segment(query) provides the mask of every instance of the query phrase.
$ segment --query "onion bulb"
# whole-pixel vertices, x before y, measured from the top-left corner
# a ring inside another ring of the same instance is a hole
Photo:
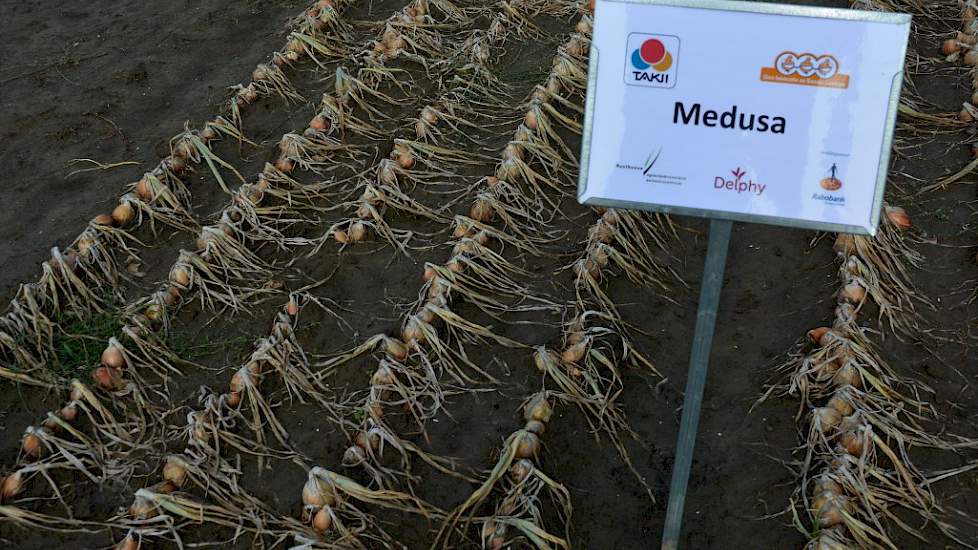
[[[289,300],[286,306],[286,313],[290,316],[295,316],[298,314],[300,307],[297,298],[293,296]]]
[[[866,289],[859,283],[855,281],[850,281],[840,289],[840,297],[851,304],[858,305],[864,302],[866,295]]]
[[[74,422],[78,415],[78,407],[76,401],[71,401],[66,405],[59,410],[58,415],[61,419],[67,422]]]
[[[362,242],[368,238],[369,230],[368,225],[361,221],[358,221],[351,225],[349,233],[350,242]]]
[[[365,451],[369,450],[371,451],[375,451],[379,448],[381,440],[379,434],[372,430],[368,431],[360,431],[356,434],[354,442],[359,447]]]
[[[347,467],[357,466],[365,462],[366,456],[364,449],[357,445],[354,445],[347,448],[342,457],[342,464]]]
[[[525,459],[520,459],[511,465],[509,469],[509,473],[515,482],[520,483],[529,476],[533,472],[535,468],[531,460]]]
[[[332,518],[328,506],[323,506],[313,515],[312,522],[312,527],[318,532],[322,534],[328,531],[332,524]]]
[[[437,110],[430,106],[425,106],[422,110],[421,115],[421,119],[429,124],[433,124],[437,122],[439,118],[439,114]]]
[[[174,456],[169,456],[165,462],[162,471],[162,476],[164,480],[174,484],[175,486],[180,487],[185,483],[188,475],[186,465],[181,458]]]
[[[190,273],[188,267],[182,264],[174,267],[169,274],[169,278],[170,282],[179,287],[185,288],[190,285]]]
[[[23,437],[21,446],[24,454],[30,457],[35,458],[39,457],[41,453],[41,439],[32,431],[28,431]]]
[[[156,506],[152,501],[145,497],[140,496],[136,496],[129,509],[130,515],[137,519],[149,519],[156,516],[159,512]]]
[[[557,363],[558,357],[554,351],[547,349],[541,346],[534,353],[534,362],[539,371],[546,372],[551,365]]]
[[[531,398],[524,407],[524,420],[529,421],[537,421],[545,423],[549,422],[553,414],[553,410],[544,393],[538,393]]]
[[[592,25],[589,17],[583,17],[577,24],[575,27],[576,31],[584,35],[591,35]]]
[[[17,470],[3,478],[3,482],[0,482],[0,501],[5,502],[19,494],[23,489],[23,478],[21,470]]]
[[[862,380],[858,368],[851,362],[847,362],[834,374],[834,382],[839,386],[850,385],[858,389],[862,387]]]
[[[843,512],[852,513],[852,504],[846,497],[829,493],[824,493],[816,496],[813,500],[813,510],[819,522],[820,527],[827,528],[842,524],[844,520]]]
[[[841,413],[835,409],[830,407],[820,407],[812,409],[813,421],[815,425],[823,434],[838,426],[842,419]]]
[[[950,55],[956,53],[960,51],[960,45],[957,40],[951,39],[943,41],[942,45],[941,50],[944,55]]]
[[[865,433],[861,431],[845,431],[839,438],[838,443],[847,453],[855,457],[859,457],[863,455],[867,439]]]
[[[241,401],[241,392],[229,392],[226,396],[225,402],[229,408],[237,408]]]
[[[856,249],[856,237],[853,235],[839,232],[833,245],[833,249],[838,255],[845,256],[851,255]]]
[[[535,458],[539,453],[541,445],[539,437],[535,434],[524,430],[521,430],[516,433],[517,443],[515,454],[516,458]]]
[[[92,377],[98,386],[107,391],[114,391],[122,389],[125,385],[120,373],[116,370],[112,368],[104,366],[100,366],[92,371]]]
[[[491,221],[494,211],[490,202],[487,199],[479,198],[475,200],[470,208],[469,217],[479,222],[484,223]]]
[[[108,226],[114,226],[114,219],[112,215],[108,214],[102,214],[95,216],[92,221],[95,225]]]
[[[403,342],[396,338],[386,337],[384,339],[384,350],[389,356],[398,361],[402,361],[407,358],[408,352],[406,347]]]
[[[829,400],[826,406],[834,409],[844,416],[852,415],[854,409],[848,398],[843,392],[842,396],[838,393]]]
[[[121,370],[127,365],[122,350],[114,344],[110,343],[104,350],[101,356],[101,363],[104,365],[112,368]]]
[[[331,127],[331,121],[327,118],[318,114],[312,118],[309,124],[309,128],[319,132],[327,130]]]
[[[376,386],[389,386],[395,384],[395,377],[393,372],[388,365],[382,363],[373,374],[371,377],[371,385]]]
[[[302,491],[302,501],[304,505],[311,506],[334,506],[336,503],[336,495],[334,487],[330,484],[323,481],[311,471]]]
[[[884,210],[887,218],[891,222],[900,229],[907,229],[911,227],[911,221],[909,216],[903,208],[892,206],[885,206]]]
[[[347,244],[350,240],[347,232],[342,230],[335,230],[333,234],[334,240],[340,244]]]
[[[529,128],[534,130],[538,129],[538,125],[539,123],[537,114],[535,110],[531,108],[526,114],[524,118],[524,124]]]
[[[963,64],[970,66],[974,66],[978,65],[978,50],[973,49],[969,49],[962,58]]]
[[[245,366],[240,368],[232,377],[230,382],[229,387],[232,392],[241,392],[245,391],[246,387],[255,387],[258,383],[258,376]]]
[[[567,347],[561,354],[561,359],[566,363],[571,364],[579,362],[586,354],[588,350],[588,344],[587,339]]]
[[[814,483],[815,493],[818,494],[827,492],[833,494],[840,495],[844,494],[843,488],[839,483],[834,480],[827,474],[823,474],[815,478]]]
[[[128,202],[124,202],[116,206],[111,215],[114,221],[120,226],[126,226],[132,222],[135,218],[135,210]]]
[[[284,173],[291,173],[295,168],[295,162],[291,159],[283,155],[278,158],[274,165],[276,169]]]
[[[546,426],[543,422],[536,420],[529,420],[524,427],[524,430],[535,434],[539,436],[543,435],[546,430]]]
[[[396,160],[399,166],[404,169],[409,170],[414,166],[415,162],[414,154],[409,151],[398,154]]]

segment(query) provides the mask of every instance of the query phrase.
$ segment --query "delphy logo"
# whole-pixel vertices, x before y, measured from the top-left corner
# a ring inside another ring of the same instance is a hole
[[[837,59],[831,55],[817,55],[809,53],[798,54],[791,51],[784,51],[777,55],[772,67],[765,67],[761,69],[760,80],[768,82],[783,83],[823,87],[848,88],[849,75],[839,73],[840,65]]]
[[[714,185],[714,189],[722,189],[735,191],[739,194],[745,192],[751,193],[760,196],[768,185],[757,183],[749,178],[745,179],[746,172],[739,167],[729,173],[735,178],[732,180],[722,176],[715,177]]]
[[[675,86],[677,74],[677,66],[679,51],[679,38],[671,35],[661,35],[633,33],[628,36],[626,58],[624,74],[625,83],[630,85],[665,88],[671,88]]]

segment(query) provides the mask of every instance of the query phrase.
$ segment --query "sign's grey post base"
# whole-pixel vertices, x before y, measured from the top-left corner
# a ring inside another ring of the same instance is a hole
[[[662,545],[661,550],[678,550],[688,481],[693,455],[718,308],[730,236],[733,222],[728,220],[711,219],[707,253],[704,269],[691,354],[676,454],[670,488]]]

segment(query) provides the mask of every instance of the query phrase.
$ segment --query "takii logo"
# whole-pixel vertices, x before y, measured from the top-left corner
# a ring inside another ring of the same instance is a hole
[[[628,36],[624,79],[626,84],[640,86],[666,88],[672,88],[676,85],[678,59],[680,42],[678,37],[669,35],[660,35],[633,33]]]

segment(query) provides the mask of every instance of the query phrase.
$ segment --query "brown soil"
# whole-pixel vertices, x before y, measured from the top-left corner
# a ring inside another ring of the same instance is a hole
[[[156,164],[187,119],[195,127],[219,111],[229,85],[238,83],[284,41],[285,22],[304,5],[282,0],[146,2],[90,2],[52,7],[0,0],[4,31],[0,36],[2,98],[0,160],[6,168],[9,194],[1,206],[0,297],[6,305],[20,283],[34,279],[51,246],[66,247],[92,216],[111,210],[125,185]],[[737,224],[732,241],[685,516],[684,538],[687,549],[802,548],[806,540],[785,512],[796,481],[790,466],[798,440],[797,401],[771,400],[749,412],[779,360],[808,330],[831,319],[837,264],[828,239],[800,230]],[[569,488],[573,501],[572,539],[575,548],[624,549],[656,547],[661,534],[704,253],[706,223],[680,218],[682,239],[673,245],[674,267],[689,289],[674,281],[668,296],[633,285],[622,276],[610,281],[607,289],[627,320],[646,332],[636,342],[668,380],[627,370],[622,402],[640,441],[627,444],[636,469],[654,492],[654,503],[605,438],[598,442],[575,407],[561,406],[544,439],[544,470]],[[888,200],[906,207],[915,223],[916,248],[928,258],[913,280],[938,306],[924,312],[927,329],[917,341],[902,343],[890,335],[875,340],[896,370],[930,385],[943,424],[932,429],[978,437],[978,393],[969,364],[976,306],[964,303],[974,293],[974,175],[947,189],[916,197],[916,188],[969,162],[966,128],[926,143],[903,125]],[[289,290],[330,277],[312,293],[333,303],[343,322],[310,306],[303,314],[299,336],[307,352],[325,357],[378,332],[397,333],[406,307],[416,300],[424,261],[443,262],[449,251],[443,245],[404,256],[389,246],[367,245],[341,250],[332,242],[317,255],[275,275]],[[503,381],[494,391],[451,397],[445,415],[429,426],[430,453],[453,457],[473,471],[490,467],[504,438],[520,427],[519,403],[542,383],[527,351],[481,344],[468,349],[472,360]],[[190,306],[176,319],[174,341],[201,365],[173,383],[177,428],[202,384],[222,392],[233,370],[247,359],[255,339],[267,333],[283,294],[242,313],[213,316]],[[287,106],[279,99],[261,101],[244,123],[257,148],[224,144],[219,152],[245,175],[254,174],[271,158],[278,135],[306,123],[320,94],[333,86],[318,79],[333,74],[305,65],[295,81],[308,102]],[[158,452],[130,479],[112,479],[99,486],[83,479],[59,478],[74,518],[101,522],[128,506],[134,491],[157,480]],[[308,464],[338,469],[346,440],[317,406],[284,402],[277,413]],[[567,201],[559,228],[569,233],[550,258],[525,258],[533,289],[565,302],[574,298],[569,271],[553,272],[576,257],[594,214]],[[36,423],[63,401],[63,395],[4,382],[0,403],[0,465],[15,465],[23,428]],[[573,21],[541,18],[553,40],[514,40],[495,68],[520,99],[545,77],[550,58]],[[287,460],[264,472],[245,459],[242,486],[283,513],[297,516],[304,470]],[[560,343],[560,313],[508,314],[502,324],[464,303],[457,312],[468,320],[493,325],[496,333],[535,345]],[[91,534],[28,530],[0,521],[0,540],[12,548],[106,548],[125,532]],[[192,248],[194,235],[169,232],[139,235],[154,245],[142,252],[147,276],[127,288],[128,298],[143,296],[162,281],[179,248]],[[970,94],[965,69],[939,64],[939,71],[912,79],[932,110],[954,112]],[[464,500],[475,487],[416,465],[418,496],[447,509]],[[978,514],[978,482],[972,473],[939,483],[938,495],[968,515]],[[331,383],[339,396],[366,388],[374,363],[366,358],[342,369]],[[207,218],[227,199],[202,169],[193,184],[198,213]],[[919,467],[934,471],[964,465],[975,454],[915,453]],[[436,245],[449,241],[447,227],[410,216],[393,216],[391,226],[436,233],[429,241]],[[412,521],[389,526],[408,548],[427,548],[426,525]],[[107,163],[135,161],[136,165],[67,176],[76,157]],[[385,0],[354,9],[358,19],[381,20],[403,3]],[[181,530],[185,542],[221,540],[230,533],[194,526]],[[391,111],[396,121],[384,129],[398,133],[423,104],[416,101]],[[900,549],[954,547],[929,529],[927,542],[899,538]],[[959,25],[949,4],[944,22],[921,22],[921,31],[946,33]],[[61,504],[48,499],[24,505],[42,513],[65,516]],[[499,150],[516,126],[483,132]],[[421,94],[435,93],[417,66],[408,66]],[[938,40],[927,36],[914,43],[921,55],[930,56]],[[417,198],[431,206],[444,198],[419,190]],[[214,547],[251,547],[248,537]],[[461,175],[473,177],[492,169],[491,163]],[[450,183],[457,190],[472,182],[460,176]],[[344,214],[324,213],[324,228]],[[378,141],[375,148],[384,156],[392,144]],[[167,442],[170,451],[181,450],[182,439]]]

